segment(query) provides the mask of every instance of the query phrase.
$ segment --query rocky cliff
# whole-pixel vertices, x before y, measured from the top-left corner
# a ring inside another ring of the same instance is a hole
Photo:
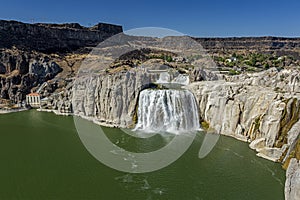
[[[299,70],[294,69],[278,71],[274,68],[263,72],[255,74],[246,74],[234,77],[227,77],[226,80],[200,82],[194,83],[189,86],[190,90],[194,93],[199,105],[201,119],[209,124],[210,128],[213,128],[217,133],[231,136],[241,140],[251,142],[250,147],[258,151],[258,155],[274,161],[288,162],[288,153],[292,151],[288,149],[294,147],[298,140],[299,131],[300,107],[300,99]]]
[[[31,24],[14,21],[10,21],[0,20],[0,65],[1,83],[0,87],[1,93],[1,98],[5,100],[11,100],[11,103],[17,103],[23,100],[26,94],[32,89],[41,85],[45,81],[49,80],[58,75],[61,80],[74,76],[82,61],[87,55],[91,47],[94,47],[104,40],[115,34],[122,32],[122,26],[100,23],[92,27],[84,27],[76,23],[62,24],[45,24],[41,23]],[[245,38],[195,38],[205,48],[212,54],[228,54],[228,52],[257,52],[280,55],[288,55],[299,59],[300,45],[300,38],[259,37],[255,38],[251,37]],[[29,68],[33,62],[48,68],[45,64],[52,66],[61,67],[62,72],[58,74],[56,69],[41,73],[34,78],[29,75]],[[21,79],[27,80],[29,81],[21,81]],[[67,85],[61,83],[58,85]]]
[[[92,27],[84,27],[76,23],[64,24],[44,24],[40,23],[34,24],[30,24],[14,21],[8,21],[0,20],[0,48],[11,48],[14,46],[19,49],[28,50],[32,50],[45,53],[72,52],[81,48],[86,47],[94,47],[100,42],[106,39],[111,36],[122,32],[122,27],[120,26],[110,24],[100,23]]]
[[[100,42],[118,33],[122,32],[122,27],[116,25],[100,23],[92,27],[84,27],[76,23],[66,24],[30,24],[13,21],[8,21],[0,20],[0,99],[13,104],[19,103],[23,101],[25,97],[31,90],[35,90],[44,83],[49,80],[47,90],[45,94],[50,94],[60,87],[64,87],[67,83],[63,83],[68,78],[72,77],[89,51],[88,47],[94,47]]]
[[[157,76],[145,73],[144,71],[139,71],[131,70],[133,71],[121,72],[106,76],[92,76],[77,78],[72,91],[73,98],[72,104],[75,115],[78,115],[92,118],[96,121],[107,125],[119,127],[134,127],[134,117],[136,113],[136,108],[138,96],[140,91],[150,86],[149,83],[153,82]]]
[[[214,80],[219,77],[211,77],[210,74],[203,71],[191,72],[190,76],[195,78],[195,74],[202,77],[195,79],[207,80],[190,84],[187,88],[194,93],[199,106],[199,112],[201,120],[209,125],[216,133],[231,136],[250,143],[250,147],[257,150],[259,156],[275,161],[281,162],[287,166],[291,158],[299,156],[300,151],[297,149],[299,140],[300,120],[300,71],[297,69],[288,69],[280,71],[274,68],[260,73],[250,74],[245,74],[238,76],[227,76],[222,80]],[[76,79],[70,95],[72,95],[74,114],[90,118],[107,125],[111,125],[119,127],[131,127],[136,121],[136,110],[138,96],[141,90],[151,86],[148,84],[158,79],[157,75],[152,75],[136,68],[131,70],[125,70],[111,74],[83,77]]]
[[[252,74],[245,74],[238,76],[228,77],[224,80],[214,81],[197,82],[190,85],[189,88],[194,93],[199,105],[200,115],[201,119],[212,129],[217,133],[227,135],[245,141],[250,142],[250,148],[255,149],[258,156],[274,161],[283,163],[284,168],[288,167],[287,174],[287,179],[285,191],[286,195],[286,199],[299,199],[299,191],[300,183],[299,170],[300,148],[300,86],[299,82],[300,78],[300,73],[299,69],[289,69],[278,71],[274,68],[260,73]]]
[[[22,51],[16,50],[5,50],[0,53],[0,98],[5,99],[9,99],[13,103],[18,103],[25,99],[26,94],[30,93],[31,89],[49,80],[53,79],[56,75],[62,71],[62,68],[54,61],[50,59],[47,55],[41,54],[30,53]]]
[[[275,54],[279,56],[285,55],[292,56],[298,59],[300,58],[300,38],[295,38],[273,37],[231,37],[227,38],[194,38],[201,43],[203,47],[213,53],[217,53],[221,51],[237,52],[258,52],[262,53]]]
[[[10,21],[0,20],[0,48],[10,48],[15,45],[18,48],[36,50],[34,51],[51,52],[69,51],[71,52],[79,48],[86,47],[95,47],[98,43],[111,36],[122,32],[122,26],[100,23],[92,27],[84,27],[77,23],[61,24],[49,24],[41,23],[31,24],[14,21]],[[227,38],[194,38],[201,43],[204,48],[213,52],[222,51],[227,51],[231,50],[235,51],[239,50],[269,52],[285,52],[299,55],[299,51],[295,53],[295,48],[300,48],[300,38],[268,37],[231,37]]]
[[[195,73],[208,81],[200,81],[190,84],[187,88],[194,93],[198,103],[200,117],[202,121],[208,123],[210,128],[215,130],[216,133],[231,136],[244,141],[250,142],[250,147],[258,151],[258,155],[271,160],[285,163],[290,161],[290,156],[295,157],[294,151],[297,146],[300,122],[300,71],[296,69],[288,69],[280,71],[274,68],[260,73],[252,74],[245,74],[238,76],[228,76],[223,80],[214,80],[216,77],[211,78],[208,73],[201,72]],[[158,77],[137,69],[127,70],[112,74],[92,77],[94,76],[83,77],[76,80],[72,91],[73,99],[73,106],[76,115],[91,117],[101,122],[120,127],[128,127],[133,124],[135,115],[138,96],[140,91],[149,86],[149,83],[154,82]],[[190,76],[195,76],[193,71]],[[296,156],[300,153],[296,151]]]
[[[296,159],[292,159],[286,173],[286,180],[285,195],[285,199],[288,200],[296,200],[300,199],[300,161]]]

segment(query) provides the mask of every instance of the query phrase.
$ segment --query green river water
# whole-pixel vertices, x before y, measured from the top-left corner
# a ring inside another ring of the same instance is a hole
[[[249,148],[247,144],[225,136],[221,136],[216,145],[209,155],[202,159],[197,158],[198,152],[205,135],[205,132],[199,132],[190,148],[174,163],[158,171],[142,174],[130,174],[114,170],[100,163],[87,151],[81,142],[75,128],[72,117],[57,116],[51,113],[45,113],[32,110],[23,112],[0,115],[0,156],[1,160],[0,171],[0,198],[5,200],[14,199],[35,199],[39,200],[48,199],[68,199],[72,200],[81,199],[117,199],[139,200],[174,199],[186,200],[193,199],[210,199],[217,200],[221,199],[236,200],[277,200],[284,199],[284,190],[285,172],[278,163],[274,163],[255,156],[255,152]],[[120,141],[118,145],[134,150],[141,148],[159,148],[161,142],[159,137],[148,140],[147,144],[143,145],[144,141],[140,139],[131,137],[114,128],[104,128],[112,142]]]

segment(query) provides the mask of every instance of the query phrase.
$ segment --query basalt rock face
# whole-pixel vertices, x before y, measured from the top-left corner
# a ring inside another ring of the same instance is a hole
[[[8,51],[2,51],[0,55],[0,98],[6,99],[10,99],[14,103],[19,103],[25,99],[25,95],[29,93],[31,89],[35,87],[48,80],[52,79],[63,70],[58,64],[51,60],[45,55],[39,55],[25,52],[13,51]]]
[[[215,129],[217,133],[231,136],[246,141],[251,142],[250,147],[258,151],[258,155],[274,161],[286,161],[288,156],[287,152],[297,140],[297,135],[299,135],[299,131],[298,127],[300,122],[300,91],[299,82],[300,74],[298,70],[284,70],[279,72],[275,69],[271,69],[261,73],[228,78],[228,80],[199,82],[191,84],[188,88],[194,93],[199,105],[200,115],[201,119],[209,123],[211,128]]]
[[[69,24],[30,24],[13,21],[8,21],[0,20],[0,48],[11,48],[14,46],[20,49],[27,50],[32,50],[47,53],[72,52],[80,48],[87,47],[94,47],[100,42],[106,39],[111,36],[122,32],[122,27],[116,25],[100,23],[92,27],[87,28],[75,23]]]
[[[101,76],[78,77],[74,83],[72,90],[72,105],[75,115],[91,118],[98,122],[109,125],[120,127],[131,127],[135,122],[135,118],[137,101],[140,91],[146,88],[151,87],[150,83],[158,79],[157,74],[149,74],[142,71],[131,70],[126,72],[121,72],[109,75]]]
[[[291,161],[289,166],[286,172],[286,176],[285,193],[285,199],[288,200],[296,200],[300,199],[300,161],[294,158]]]
[[[251,51],[265,53],[274,53],[280,56],[285,55],[294,57],[298,59],[300,58],[300,51],[299,53],[300,45],[300,38],[294,38],[272,37],[231,37],[227,38],[194,38],[201,43],[203,47],[211,52],[228,51],[247,51],[247,52]],[[299,49],[296,51],[294,50]]]
[[[110,24],[100,23],[92,27],[83,27],[77,23],[61,24],[49,24],[41,23],[31,24],[13,21],[0,20],[0,48],[10,48],[14,46],[23,49],[27,49],[49,53],[66,52],[66,51],[71,52],[80,48],[87,47],[94,47],[100,42],[110,37],[123,31],[121,26]],[[233,37],[231,38],[194,38],[203,45],[203,47],[211,52],[226,51],[236,51],[240,50],[251,51],[267,52],[271,53],[275,52],[279,55],[291,55],[299,59],[300,38],[267,37]],[[298,52],[294,50],[298,48]]]
[[[279,72],[274,68],[264,72],[253,74],[248,74],[232,77],[226,77],[225,80],[197,82],[187,86],[194,94],[198,102],[199,108],[200,118],[208,123],[210,128],[217,133],[230,136],[245,141],[250,142],[250,148],[255,149],[258,153],[257,155],[270,160],[283,163],[284,168],[288,166],[285,190],[286,200],[294,200],[299,199],[300,175],[300,164],[299,166],[300,155],[300,87],[299,87],[300,73],[299,69],[295,69],[283,70]]]
[[[295,144],[299,141],[300,113],[300,88],[299,86],[300,74],[299,70],[294,69],[278,71],[274,68],[260,73],[226,77],[222,80],[218,80],[220,77],[211,78],[210,73],[197,73],[202,79],[207,81],[195,82],[186,87],[195,95],[199,108],[199,115],[202,120],[208,122],[217,133],[234,137],[244,141],[251,142],[250,147],[258,151],[258,155],[274,161],[284,162],[288,164],[290,157],[294,157]],[[66,95],[64,101],[67,102],[73,99],[72,104],[74,114],[95,119],[106,124],[122,127],[128,127],[133,125],[136,111],[137,100],[141,90],[149,87],[149,83],[157,81],[158,77],[138,70],[133,69],[128,71],[122,71],[118,73],[84,77],[77,78],[73,84],[72,91],[70,94]],[[195,78],[195,74],[192,71],[191,76]],[[55,100],[56,104],[60,100]]]
[[[40,86],[47,81],[52,79],[63,71],[62,75],[58,78],[64,79],[74,75],[89,49],[87,48],[96,46],[102,41],[114,35],[122,32],[122,27],[110,24],[100,23],[92,27],[84,27],[76,23],[66,24],[29,24],[20,22],[0,20],[0,99],[10,100],[12,104],[21,102],[25,99],[25,95],[29,93],[34,88]],[[44,94],[52,92],[57,88],[52,84]]]

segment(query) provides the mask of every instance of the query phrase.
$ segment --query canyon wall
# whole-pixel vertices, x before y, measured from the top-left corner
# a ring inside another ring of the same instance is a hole
[[[136,113],[139,91],[154,85],[148,84],[158,79],[157,75],[153,75],[134,69],[94,76],[81,77],[73,81],[76,70],[73,66],[79,66],[86,52],[100,42],[113,35],[122,32],[121,26],[100,23],[93,27],[85,28],[76,23],[68,24],[29,24],[18,22],[0,20],[0,84],[1,98],[17,103],[23,100],[30,90],[58,77],[69,81],[57,86],[50,84],[47,96],[49,100],[44,104],[42,108],[54,110],[58,113],[71,113],[95,120],[95,122],[110,126],[125,127],[132,127],[137,122]],[[191,80],[198,81],[189,85],[188,89],[193,92],[198,103],[200,119],[217,133],[231,136],[244,141],[250,142],[250,147],[256,150],[259,156],[275,161],[282,162],[287,171],[286,193],[286,199],[299,199],[299,180],[300,140],[299,136],[300,128],[299,116],[300,112],[300,73],[299,69],[285,69],[280,72],[274,68],[260,73],[244,74],[237,76],[226,76],[220,81],[218,76],[199,70],[191,72]],[[299,60],[300,38],[255,37],[246,38],[195,38],[210,52],[233,52],[237,51],[270,53],[280,55],[289,55]]]
[[[55,78],[52,85],[48,83],[47,92],[47,96],[58,88],[60,84],[56,87],[58,76],[61,82],[74,75],[84,57],[90,50],[89,48],[95,46],[100,42],[114,35],[122,32],[122,26],[100,23],[92,27],[84,27],[76,23],[64,24],[29,24],[20,22],[0,20],[0,100],[3,102],[8,102],[13,105],[22,102],[30,91],[40,86],[47,81]]]
[[[300,161],[294,158],[291,161],[286,173],[285,194],[285,199],[288,200],[296,200],[300,199]]]
[[[0,87],[2,99],[9,100],[13,103],[17,103],[23,100],[26,94],[33,88],[43,84],[43,82],[53,78],[58,74],[49,75],[36,78],[26,78],[29,67],[33,62],[39,62],[42,66],[46,57],[48,64],[55,63],[63,70],[61,74],[60,78],[64,79],[74,75],[85,55],[94,47],[104,40],[123,31],[121,26],[110,24],[100,23],[90,27],[84,27],[76,23],[60,24],[51,24],[41,23],[31,24],[13,21],[0,20],[0,68],[1,82]],[[264,37],[245,37],[241,38],[193,38],[197,41],[201,43],[203,47],[211,53],[222,52],[233,52],[238,51],[251,52],[274,53],[278,55],[287,55],[295,58],[299,58],[300,46],[300,38]],[[22,89],[18,86],[23,75],[25,79],[30,79],[29,82],[23,85]],[[15,86],[19,87],[16,90]]]
[[[217,77],[200,77],[201,81],[191,83],[186,88],[193,92],[199,107],[199,113],[201,121],[208,125],[209,129],[215,133],[230,136],[250,143],[250,148],[255,149],[258,156],[277,162],[282,163],[284,168],[287,168],[286,199],[297,199],[299,194],[297,189],[300,187],[299,170],[300,148],[300,69],[286,69],[279,72],[275,67],[263,72],[251,74],[245,74],[237,76],[226,76],[221,80],[215,80]],[[133,128],[137,120],[137,104],[140,91],[152,85],[148,84],[158,79],[158,76],[152,76],[136,69],[107,75],[82,78],[76,80],[72,90],[73,99],[72,103],[75,114],[93,120],[97,123],[108,126]],[[202,72],[191,72],[191,78],[197,74],[203,76],[209,74]]]
[[[279,72],[274,68],[257,74],[245,74],[234,77],[227,77],[227,80],[197,82],[190,84],[189,88],[194,94],[198,102],[201,119],[209,124],[210,128],[214,129],[216,133],[231,136],[244,141],[251,142],[250,147],[257,150],[259,156],[275,161],[285,162],[289,162],[288,156],[291,151],[290,148],[295,146],[300,132],[299,126],[300,124],[300,83],[299,85],[300,75],[299,70],[284,70]]]
[[[299,69],[287,69],[279,72],[274,68],[260,73],[252,74],[245,74],[233,77],[228,77],[224,80],[196,82],[191,84],[188,88],[193,92],[198,102],[200,117],[209,129],[216,133],[230,136],[250,143],[250,148],[255,149],[258,156],[274,161],[282,163],[284,168],[287,168],[285,190],[286,200],[294,200],[299,199],[300,177],[300,169],[299,165],[300,155],[300,77],[300,73]]]
[[[213,53],[230,51],[228,52],[258,52],[262,53],[275,54],[279,56],[283,56],[284,55],[288,56],[292,56],[297,59],[300,59],[300,38],[295,38],[273,37],[230,37],[226,38],[194,38],[201,43],[204,48]]]
[[[201,120],[205,123],[209,124],[209,128],[214,130],[218,134],[228,135],[250,143],[250,147],[256,150],[259,156],[275,161],[281,162],[287,167],[291,158],[300,156],[300,148],[298,151],[300,127],[300,71],[297,69],[286,69],[278,72],[276,67],[263,72],[251,74],[245,74],[237,76],[225,76],[225,79],[215,81],[216,77],[202,71],[195,72],[191,72],[190,76],[194,78],[196,73],[203,80],[192,83],[186,87],[194,94],[199,107],[199,113]],[[119,127],[132,127],[136,122],[137,102],[140,91],[152,85],[150,84],[158,79],[158,75],[150,74],[138,69],[133,69],[128,71],[123,71],[112,74],[110,74],[77,78],[73,84],[69,100],[73,99],[72,103],[74,114],[91,118],[104,124]]]
[[[63,70],[56,62],[50,59],[47,55],[30,53],[22,51],[7,50],[0,53],[0,98],[9,100],[13,103],[18,103],[22,102],[25,98],[26,94],[30,93],[31,89],[38,86],[43,83],[54,78],[58,74]],[[48,92],[53,92],[55,88],[54,88]]]
[[[94,47],[100,42],[114,35],[122,32],[122,27],[117,25],[108,24],[100,23],[92,27],[84,27],[76,23],[64,24],[42,24],[44,23],[31,24],[14,21],[8,21],[0,20],[0,48],[12,48],[13,46],[23,50],[32,50],[40,52],[49,53],[68,52],[72,52],[80,48],[87,47]]]
[[[121,72],[109,75],[101,76],[78,77],[75,81],[72,88],[72,105],[74,114],[90,118],[105,125],[120,127],[133,127],[135,123],[135,118],[137,101],[140,91],[151,86],[150,83],[156,80],[157,76],[145,73],[144,71],[134,70],[125,72]]]

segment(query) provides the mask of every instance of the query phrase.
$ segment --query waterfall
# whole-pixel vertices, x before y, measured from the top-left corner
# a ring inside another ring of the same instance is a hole
[[[168,72],[164,72],[160,74],[159,78],[156,82],[156,83],[161,84],[168,84],[170,83],[184,85],[188,85],[190,81],[189,80],[189,76],[187,75],[180,74],[171,81],[171,77]]]
[[[172,83],[184,85],[188,85],[190,81],[189,78],[189,76],[187,75],[183,75],[181,74],[179,75],[172,80]]]
[[[168,72],[164,72],[162,73],[161,73],[159,78],[156,83],[170,83],[170,76]]]
[[[160,90],[148,89],[141,91],[138,104],[138,121],[136,126],[134,130],[141,130],[147,132],[175,132],[194,131],[200,129],[198,111],[195,99],[193,95],[190,91],[181,89],[182,90],[174,90],[170,89]]]

